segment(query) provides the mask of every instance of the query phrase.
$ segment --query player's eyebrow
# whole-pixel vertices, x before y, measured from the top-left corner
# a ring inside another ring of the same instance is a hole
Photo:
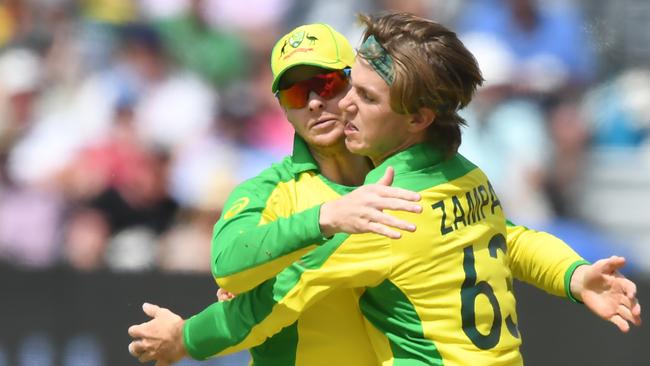
[[[349,76],[349,82],[352,88],[354,88],[357,92],[358,93],[362,93],[366,95],[376,99],[380,96],[380,93],[374,87],[367,85],[362,85],[358,83],[355,83],[354,72],[352,71]]]
[[[355,88],[358,93],[362,93],[367,96],[369,96],[375,98],[379,95],[374,89],[374,88],[356,84],[356,85],[352,83],[353,88]]]

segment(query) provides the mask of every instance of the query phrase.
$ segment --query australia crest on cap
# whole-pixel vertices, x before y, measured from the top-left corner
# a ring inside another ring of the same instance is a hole
[[[296,48],[301,44],[304,39],[306,32],[303,30],[296,32],[291,35],[288,40],[289,44],[293,47]]]

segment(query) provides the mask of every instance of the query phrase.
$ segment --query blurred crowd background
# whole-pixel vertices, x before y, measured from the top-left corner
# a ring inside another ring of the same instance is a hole
[[[487,171],[511,221],[559,234],[590,260],[615,253],[629,256],[633,270],[650,275],[650,43],[650,3],[642,0],[599,1],[519,0],[333,0],[311,1],[285,0],[0,0],[0,261],[20,268],[39,269],[64,266],[76,270],[208,272],[211,230],[232,187],[291,152],[292,131],[272,94],[269,55],[275,40],[295,26],[312,22],[328,22],[358,45],[361,33],[354,14],[393,10],[414,12],[455,29],[478,60],[487,82],[463,114],[468,121],[461,152]]]

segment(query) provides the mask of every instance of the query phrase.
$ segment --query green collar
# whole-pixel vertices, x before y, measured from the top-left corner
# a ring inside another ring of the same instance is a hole
[[[320,172],[320,168],[312,156],[306,142],[297,134],[294,133],[294,141],[293,150],[292,154],[290,158],[292,163],[292,169],[295,174],[307,171],[314,170]]]
[[[319,167],[312,155],[305,141],[301,137],[294,133],[294,145],[293,152],[290,158],[291,164],[291,170],[293,174],[298,175],[301,173],[308,171],[315,171],[326,185],[331,188],[340,195],[344,195],[351,192],[355,187],[347,186],[331,181],[326,177],[322,175]]]
[[[443,161],[443,155],[440,150],[436,149],[427,143],[421,143],[412,146],[405,150],[397,153],[388,158],[381,164],[368,173],[364,184],[376,183],[382,177],[389,166],[393,167],[395,171],[395,176],[402,174],[419,170],[430,167]]]

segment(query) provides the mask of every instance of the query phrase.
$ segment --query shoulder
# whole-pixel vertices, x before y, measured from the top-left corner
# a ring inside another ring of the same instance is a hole
[[[290,157],[286,157],[279,162],[273,164],[268,168],[265,169],[257,175],[242,182],[234,189],[232,195],[237,196],[244,193],[260,197],[264,197],[270,195],[279,184],[296,179],[297,175],[293,168],[293,164]]]
[[[393,185],[398,187],[416,191],[427,190],[469,176],[484,175],[481,169],[457,152],[456,154],[440,162],[433,163],[430,165],[417,170],[412,171],[395,176]]]

